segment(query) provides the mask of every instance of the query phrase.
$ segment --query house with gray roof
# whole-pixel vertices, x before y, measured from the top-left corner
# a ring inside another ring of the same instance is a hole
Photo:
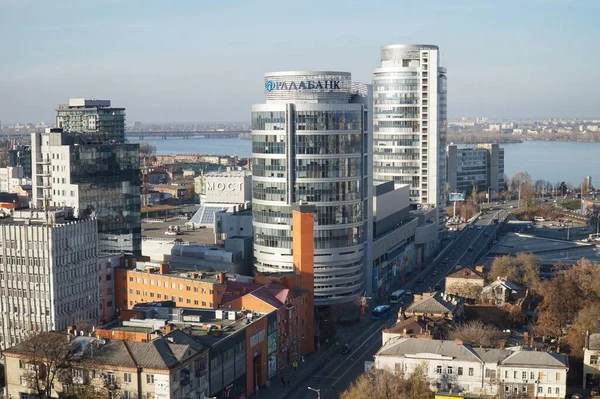
[[[500,307],[506,303],[516,303],[521,298],[525,296],[525,289],[522,287],[510,281],[499,278],[483,288],[481,294],[482,302],[492,304]]]
[[[424,316],[433,319],[438,319],[457,320],[462,318],[464,313],[464,306],[462,298],[441,292],[434,292],[432,293],[424,293],[420,295],[415,295],[413,304],[412,302],[404,312],[407,316]]]
[[[508,397],[516,393],[529,395],[529,397],[557,398],[566,396],[566,376],[568,369],[568,360],[565,355],[516,349],[476,348],[464,344],[458,340],[454,341],[396,337],[388,337],[375,356],[374,368],[386,369],[393,373],[401,375],[409,375],[419,366],[425,367],[432,389],[439,391],[448,391],[478,395]]]
[[[73,394],[84,387],[92,386],[107,397],[132,398],[161,398],[166,399],[188,397],[205,397],[208,393],[208,359],[209,349],[180,330],[168,336],[145,342],[100,339],[93,337],[73,336],[69,334],[53,333],[52,339],[68,342],[68,354],[62,367],[61,377],[54,380],[52,397],[58,397],[62,394]],[[31,344],[27,341],[4,351],[6,366],[6,377],[8,397],[19,398],[34,397],[34,393],[24,381],[28,381],[29,370],[50,367],[49,360],[38,356],[34,358]]]

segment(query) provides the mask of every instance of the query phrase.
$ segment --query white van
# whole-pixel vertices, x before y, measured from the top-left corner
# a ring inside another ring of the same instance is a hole
[[[544,218],[539,216],[535,216],[534,219],[534,221],[539,222],[544,222],[545,220]]]

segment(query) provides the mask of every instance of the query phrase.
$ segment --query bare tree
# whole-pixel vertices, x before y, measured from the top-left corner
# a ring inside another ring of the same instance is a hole
[[[482,291],[482,287],[476,284],[456,282],[452,284],[446,288],[446,293],[452,294],[464,298],[468,299],[475,300],[479,299]]]
[[[430,382],[424,367],[419,365],[415,371],[406,378],[400,375],[395,375],[387,370],[378,370],[374,369],[367,373],[363,374],[353,383],[351,387],[342,393],[340,397],[342,399],[430,399],[434,398],[434,394],[430,388]]]
[[[33,335],[23,343],[25,358],[27,369],[23,376],[26,380],[29,388],[33,390],[39,397],[43,399],[51,397],[54,382],[58,379],[60,374],[71,367],[71,363],[73,352],[67,336],[63,334],[52,332],[41,332]]]
[[[504,333],[494,326],[485,324],[479,320],[474,320],[467,323],[458,325],[449,332],[449,338],[461,340],[463,343],[475,346],[490,347],[502,347],[504,343],[505,337]]]

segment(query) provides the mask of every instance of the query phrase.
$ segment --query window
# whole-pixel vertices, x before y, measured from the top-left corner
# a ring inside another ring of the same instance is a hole
[[[508,378],[508,371],[505,371],[505,379]]]
[[[525,380],[527,379],[527,372],[523,371],[525,372],[522,372],[522,379]]]
[[[124,391],[123,394],[123,399],[133,399],[133,395],[132,393],[128,391]]]
[[[198,300],[194,300],[194,305],[197,305],[195,306],[199,305],[199,301]]]
[[[436,373],[441,374],[442,372],[442,366],[440,365],[439,364],[436,368]]]
[[[513,374],[513,378],[516,379],[517,379],[517,371],[514,371]]]
[[[473,368],[469,368],[468,373],[469,376],[473,376],[474,374],[474,370]]]
[[[556,381],[560,381],[561,377],[560,379],[561,376],[559,372],[557,372],[555,376]]]
[[[534,372],[531,372],[530,375],[530,379],[533,380],[535,379],[535,375]]]
[[[548,387],[548,394],[551,394],[552,392],[552,388],[550,387]]]
[[[543,393],[543,387],[539,386],[538,389],[538,393]]]
[[[449,375],[453,374],[453,368],[452,366],[448,366],[447,369],[447,374],[449,374]]]
[[[458,375],[461,376],[463,375],[463,367],[458,367]]]
[[[154,375],[152,374],[147,374],[146,376],[147,384],[154,384]]]
[[[124,373],[124,382],[129,383],[131,383],[131,373]]]
[[[25,376],[20,376],[20,382],[21,386],[28,386],[28,382],[29,382],[27,377]]]
[[[194,292],[198,292],[198,287],[194,287]]]
[[[556,387],[555,392],[556,395],[558,396],[560,393],[560,388],[558,387]]]
[[[590,365],[598,365],[598,359],[599,359],[598,355],[591,355],[590,358]]]
[[[116,383],[116,377],[114,373],[108,373],[107,376],[107,381],[108,385],[115,385]]]
[[[21,358],[19,361],[19,368],[24,369],[25,367],[25,363]]]

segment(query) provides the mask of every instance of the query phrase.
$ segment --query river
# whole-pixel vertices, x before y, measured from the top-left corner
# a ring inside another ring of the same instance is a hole
[[[584,176],[592,176],[592,184],[600,185],[600,143],[587,143],[556,141],[526,141],[522,143],[508,144],[501,144],[505,151],[505,173],[510,177],[521,171],[527,171],[534,180],[541,179],[555,183],[563,181],[578,185],[583,181]],[[224,155],[233,154],[243,157],[251,157],[251,140],[229,139],[198,139],[148,139],[144,140],[157,148],[157,154],[164,155],[183,153],[195,153]]]

